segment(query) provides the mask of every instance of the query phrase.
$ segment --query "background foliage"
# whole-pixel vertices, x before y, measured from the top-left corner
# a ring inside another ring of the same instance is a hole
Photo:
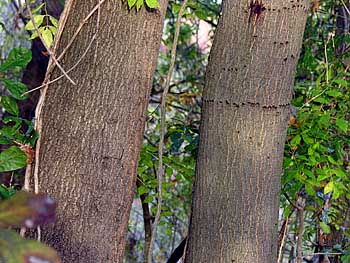
[[[350,262],[349,229],[349,201],[350,197],[349,180],[349,114],[350,110],[349,85],[350,68],[349,48],[350,44],[349,27],[350,23],[349,2],[342,0],[313,1],[314,7],[310,12],[305,31],[303,46],[296,74],[293,103],[293,112],[290,117],[287,134],[283,167],[280,218],[280,235],[279,244],[283,262],[295,262],[299,244],[307,262],[320,262],[326,258],[331,262]],[[209,51],[220,12],[220,0],[189,1],[181,28],[175,71],[167,101],[167,129],[164,153],[166,171],[161,219],[154,253],[156,262],[165,262],[182,239],[186,238],[199,133],[201,94]],[[19,81],[23,69],[31,59],[31,52],[24,47],[30,45],[22,40],[36,37],[33,33],[33,26],[18,19],[15,9],[4,0],[0,0],[1,13],[0,30],[1,51],[0,80],[3,88],[1,100],[3,115],[0,131],[0,143],[3,147],[0,156],[0,172],[7,172],[7,179],[1,178],[0,199],[7,199],[14,196],[23,184],[23,173],[20,169],[26,166],[28,157],[23,148],[32,149],[37,138],[32,121],[19,117],[18,101],[27,99],[22,95],[28,88]],[[158,164],[157,146],[159,141],[159,106],[170,59],[170,51],[180,2],[171,0],[168,7],[162,43],[148,110],[148,117],[137,175],[137,184],[132,212],[129,223],[129,230],[125,258],[125,262],[143,262],[146,245],[145,232],[154,219],[157,202],[157,189],[156,172]],[[58,22],[43,12],[44,5],[35,13],[49,46],[52,42]],[[24,241],[12,233],[0,231],[0,238],[10,237],[10,244],[16,244]],[[2,222],[2,208],[14,209],[21,201],[0,204],[0,226],[5,226]],[[141,8],[143,1],[127,1],[131,13]],[[155,2],[144,1],[149,8],[155,7]],[[298,242],[297,237],[301,233],[303,237],[302,242]],[[22,243],[24,247],[31,247],[31,243]],[[31,200],[32,196],[27,196],[22,200]],[[29,35],[24,30],[26,24]]]

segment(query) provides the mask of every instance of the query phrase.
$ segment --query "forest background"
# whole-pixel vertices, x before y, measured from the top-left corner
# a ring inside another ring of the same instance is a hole
[[[349,118],[350,106],[349,89],[350,5],[348,1],[325,0],[312,2],[305,30],[303,44],[295,78],[293,102],[293,113],[289,119],[283,164],[279,227],[279,262],[296,262],[300,249],[305,262],[350,262],[349,220],[350,198],[349,179]],[[191,195],[198,147],[201,106],[201,94],[204,83],[204,75],[210,49],[220,13],[220,1],[189,1],[181,22],[174,73],[167,98],[166,131],[163,158],[165,168],[162,209],[153,255],[154,262],[166,262],[174,250],[187,235],[190,211]],[[21,16],[21,9],[16,1],[2,1],[0,26],[2,98],[1,103],[3,109],[8,115],[4,115],[0,144],[12,146],[0,154],[0,172],[7,172],[0,179],[0,197],[4,200],[14,196],[24,185],[24,173],[19,171],[26,166],[28,156],[17,149],[25,144],[34,145],[37,138],[30,119],[23,117],[20,94],[28,88],[18,83],[23,79],[23,69],[35,54],[30,55],[31,37],[33,32],[28,24],[29,16]],[[149,101],[147,121],[137,172],[137,181],[134,200],[129,222],[124,262],[143,262],[150,241],[145,236],[150,236],[150,226],[156,214],[157,204],[157,189],[158,145],[160,138],[160,115],[159,106],[171,59],[170,51],[172,47],[177,17],[182,3],[170,1],[167,10],[157,67]],[[0,216],[1,225],[6,227],[13,218],[19,210],[15,203],[23,203],[23,199],[6,205],[3,201],[2,209],[10,209],[12,217]],[[50,27],[45,34],[49,43],[56,30]],[[35,12],[42,12],[43,6],[39,7]],[[41,197],[40,201],[45,203],[46,197]]]

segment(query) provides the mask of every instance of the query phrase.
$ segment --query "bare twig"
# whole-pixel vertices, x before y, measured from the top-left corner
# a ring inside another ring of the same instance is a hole
[[[181,18],[185,9],[188,0],[184,0],[180,9],[177,20],[175,28],[175,33],[172,47],[171,52],[171,57],[169,70],[168,72],[164,89],[162,96],[162,100],[160,108],[161,112],[160,125],[160,139],[158,148],[159,156],[159,163],[157,176],[158,178],[158,199],[157,210],[154,222],[152,226],[152,235],[149,249],[147,257],[148,258],[147,262],[152,263],[152,253],[155,240],[156,240],[157,228],[161,212],[162,200],[162,185],[164,173],[163,160],[163,153],[164,141],[166,125],[166,97],[170,86],[170,82],[172,75],[175,63],[176,55],[176,50],[181,23]]]
[[[43,37],[36,24],[35,21],[32,11],[30,7],[30,3],[29,0],[25,0],[29,15],[34,27],[36,32],[37,32],[40,39],[43,45],[50,56],[50,60],[51,58],[53,61],[62,72],[69,81],[74,85],[76,85],[76,83],[71,79],[67,73],[59,63],[55,57],[55,55],[47,45],[44,40]]]
[[[86,24],[93,14],[97,11],[99,12],[100,8],[100,6],[107,0],[100,0],[99,2],[90,12],[80,23],[76,31],[69,42],[60,55],[59,54],[58,60],[62,59],[62,58],[74,42],[76,38],[85,24]],[[99,20],[100,14],[98,14],[98,22],[99,24]]]

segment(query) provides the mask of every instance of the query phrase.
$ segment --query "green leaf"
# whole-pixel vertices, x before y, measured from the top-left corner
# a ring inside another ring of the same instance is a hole
[[[203,10],[197,9],[195,10],[195,14],[198,18],[202,20],[206,20],[207,18],[207,14],[202,11]]]
[[[7,199],[15,195],[17,191],[14,189],[9,187],[3,186],[5,185],[0,185],[0,199]]]
[[[37,28],[39,28],[43,22],[43,20],[45,16],[46,15],[34,15],[34,21]],[[35,30],[35,27],[32,20],[31,20],[26,24],[25,29],[28,30]]]
[[[137,0],[128,0],[128,6],[130,10],[134,5],[135,5]]]
[[[16,146],[11,146],[11,147],[5,150],[0,153],[0,172],[3,172],[12,171],[23,168],[26,166],[27,157],[25,153],[20,149]]]
[[[335,200],[339,198],[341,194],[340,190],[338,189],[340,188],[335,187],[333,190],[332,196],[332,200]]]
[[[58,27],[58,21],[55,17],[51,16],[49,16],[49,19],[53,26],[56,28]]]
[[[51,248],[44,244],[33,240],[26,240],[19,236],[16,232],[9,230],[0,230],[0,262],[13,263],[27,263],[31,262],[54,263],[60,263],[62,262],[55,251]]]
[[[32,58],[32,54],[30,50],[26,48],[22,47],[14,47],[10,52],[5,62],[0,65],[0,72],[3,72],[16,67],[20,67],[22,68],[26,66],[31,60]]]
[[[177,14],[181,8],[181,4],[173,4],[172,7],[172,12],[175,14]]]
[[[46,4],[44,3],[41,4],[32,10],[32,13],[35,14],[39,11],[41,10],[41,8]]]
[[[145,203],[149,203],[153,202],[153,198],[154,200],[153,196],[147,196],[144,201]]]
[[[5,111],[13,115],[18,116],[19,112],[19,110],[16,101],[14,99],[7,96],[2,96],[1,99],[1,104]]]
[[[302,137],[304,142],[308,144],[313,144],[314,142],[313,138],[312,138],[305,134],[303,134]]]
[[[145,0],[146,4],[149,8],[154,8],[152,9],[158,8],[160,7],[158,1],[159,0]]]
[[[329,99],[323,98],[324,97],[319,97],[315,99],[314,98],[314,102],[317,102],[323,104],[328,104],[329,103]]]
[[[25,95],[23,96],[21,95],[27,91],[27,89],[26,85],[20,82],[14,81],[7,79],[2,79],[3,82],[11,94],[15,99],[22,100],[26,99],[29,96]]]
[[[333,191],[334,187],[334,185],[333,181],[331,181],[327,183],[324,188],[324,194],[326,194],[332,191]]]
[[[336,118],[336,125],[341,131],[346,132],[347,132],[348,128],[348,124],[346,120],[338,118],[337,120]]]
[[[136,5],[136,10],[139,11],[142,6],[144,1],[142,0],[137,0]]]
[[[326,92],[326,94],[332,97],[338,97],[342,95],[342,92],[341,92],[337,90],[330,90]]]
[[[55,33],[56,35],[57,29],[57,28],[53,26],[50,26],[48,27],[54,37]]]
[[[321,116],[319,120],[318,121],[319,124],[324,127],[329,127],[330,123],[330,113],[326,113],[325,115]]]
[[[2,136],[0,136],[0,145],[8,145],[12,144],[12,141]]]
[[[320,222],[320,226],[322,230],[325,234],[330,234],[331,232],[331,230],[329,226],[325,223],[324,222]]]
[[[46,46],[51,47],[51,46],[53,42],[53,35],[50,29],[48,28],[50,27],[43,27],[39,29],[39,30],[46,45]]]
[[[335,168],[337,169],[332,169],[332,172],[341,178],[345,179],[347,178],[347,174],[341,169],[339,168]]]
[[[342,262],[350,262],[350,254],[346,254],[342,256],[341,259]]]
[[[337,163],[333,158],[332,156],[328,155],[327,157],[329,162],[332,164],[337,164]]]
[[[342,79],[337,79],[333,80],[333,82],[342,86],[347,87],[349,86],[347,85],[349,85],[347,81]]]
[[[34,31],[30,37],[29,40],[32,40],[38,37],[38,32],[36,31]]]
[[[346,252],[344,253],[346,254],[341,257],[342,262],[347,263],[345,262],[350,262],[350,247],[348,247]]]
[[[49,223],[53,222],[55,218],[55,213],[56,205],[54,201],[49,197],[43,194],[35,194],[24,191],[17,192],[17,194],[10,198],[0,202],[0,228],[13,227],[23,227],[32,228]]]
[[[312,184],[306,183],[305,186],[305,190],[309,196],[315,197],[316,196],[316,192],[313,187]]]
[[[301,136],[300,135],[296,135],[290,142],[291,145],[295,146],[300,144],[301,140]]]
[[[138,190],[138,195],[140,196],[146,193],[148,193],[148,191],[149,191],[147,187],[142,185],[143,186],[138,187],[137,192]]]

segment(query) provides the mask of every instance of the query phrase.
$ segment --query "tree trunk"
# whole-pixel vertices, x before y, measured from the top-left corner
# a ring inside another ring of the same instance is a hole
[[[101,7],[100,21],[98,35],[90,50],[78,66],[69,75],[78,85],[72,85],[65,77],[49,86],[40,117],[43,124],[43,129],[40,135],[40,146],[38,166],[39,172],[40,190],[45,191],[58,202],[57,221],[54,225],[43,229],[43,240],[57,249],[64,262],[102,262],[122,262],[128,220],[134,192],[137,165],[146,116],[146,111],[160,44],[166,5],[166,0],[160,0],[160,10],[149,10],[144,7],[136,13],[135,9],[128,11],[126,2],[107,0]],[[58,56],[67,45],[81,22],[99,2],[99,0],[87,0],[85,1],[73,1],[72,6],[59,46]],[[97,11],[82,30],[64,57],[61,64],[67,71],[82,57],[96,30]],[[62,74],[56,67],[50,80]]]
[[[305,0],[292,1],[274,0],[264,3],[263,7],[259,7],[247,0],[225,0],[223,4],[223,12],[218,25],[206,75],[206,82],[203,97],[201,132],[188,245],[186,255],[186,262],[210,262],[237,263],[241,262],[260,263],[272,263],[277,261],[277,231],[280,183],[285,135],[293,90],[294,72],[298,60],[308,9],[309,1]],[[260,10],[262,15],[256,15]]]

